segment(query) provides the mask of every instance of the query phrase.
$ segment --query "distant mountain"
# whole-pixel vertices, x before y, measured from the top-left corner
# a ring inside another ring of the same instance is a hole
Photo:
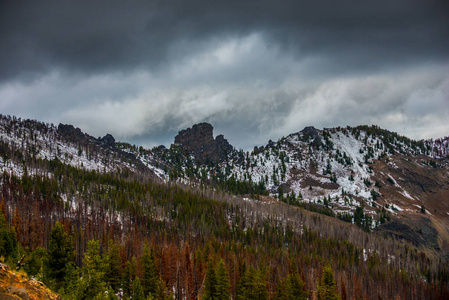
[[[272,267],[284,255],[274,250],[280,247],[304,267],[307,290],[315,291],[318,277],[327,260],[336,269],[342,281],[352,286],[349,295],[355,295],[359,282],[348,280],[362,268],[365,294],[377,288],[375,282],[384,285],[398,281],[404,295],[424,294],[438,283],[445,296],[449,279],[449,138],[415,141],[376,126],[342,127],[319,129],[310,126],[247,152],[235,149],[222,135],[214,136],[212,124],[201,123],[179,132],[170,148],[159,146],[151,149],[116,141],[112,135],[95,138],[70,125],[57,125],[0,115],[0,205],[7,222],[2,223],[0,214],[0,228],[13,228],[24,249],[48,248],[51,229],[58,220],[68,226],[75,242],[75,264],[80,268],[90,237],[101,241],[101,251],[106,251],[109,238],[121,244],[122,270],[133,257],[142,255],[143,237],[156,249],[157,259],[168,293],[175,291],[179,298],[188,297],[175,287],[174,276],[186,276],[163,264],[185,264],[191,257],[172,247],[180,242],[184,251],[195,257],[196,294],[202,292],[208,253],[212,250],[229,264],[234,260],[232,275],[240,276],[242,260],[261,270],[250,257],[255,254],[259,263],[268,257]],[[391,287],[378,293],[386,297],[398,296]],[[226,251],[244,252],[244,258],[228,257]],[[407,291],[409,280],[414,280],[416,291]],[[342,246],[349,251],[348,258],[341,257]],[[289,272],[288,264],[281,267],[283,276]],[[232,282],[232,294],[237,294],[237,282]],[[277,284],[277,279],[266,279],[271,284]],[[381,276],[371,274],[374,267]],[[224,244],[229,250],[217,249]],[[23,255],[19,247],[14,253]],[[172,263],[169,257],[180,260]]]
[[[195,186],[204,185],[257,199],[261,195],[272,201],[280,200],[293,205],[300,206],[354,223],[368,230],[377,229],[410,241],[417,245],[424,244],[449,253],[449,150],[449,137],[433,140],[415,141],[376,126],[340,127],[320,130],[310,127],[259,147],[250,152],[237,151],[221,134],[214,138],[212,124],[201,123],[179,132],[169,150],[163,146],[147,149],[124,143],[116,143],[114,138],[109,134],[101,138],[95,138],[70,125],[61,124],[57,127],[39,122],[12,117],[2,116],[0,120],[1,140],[5,155],[0,162],[3,170],[11,170],[20,175],[25,171],[21,163],[31,156],[47,159],[58,159],[62,162],[89,170],[108,172],[121,168],[142,172],[165,181],[172,180]],[[392,218],[406,228],[411,234],[403,234],[404,229],[394,230],[399,226],[383,225]]]
[[[358,224],[366,230],[384,230],[388,233],[408,240],[417,245],[423,244],[449,252],[449,237],[447,233],[449,224],[449,138],[416,141],[376,126],[340,127],[320,130],[310,127],[259,147],[250,152],[236,151],[221,135],[214,140],[211,124],[201,123],[179,133],[170,149],[163,147],[139,151],[125,144],[120,145],[122,150],[133,154],[163,180],[174,180],[195,185],[205,184],[239,194],[251,194],[251,199],[263,194],[293,205],[300,206]],[[381,225],[392,218],[412,233],[406,234],[397,226]],[[216,141],[224,141],[222,146]]]
[[[44,160],[51,160],[56,159],[69,165],[87,170],[94,170],[104,172],[109,172],[114,171],[118,168],[128,168],[137,172],[148,172],[148,168],[132,154],[124,152],[117,148],[115,140],[110,134],[100,138],[95,138],[70,125],[59,124],[57,127],[52,124],[44,123],[33,120],[23,120],[20,118],[0,115],[0,142],[3,156],[0,160],[0,164],[4,170],[12,171],[20,176],[25,170],[24,166],[27,161]]]
[[[237,151],[221,134],[214,138],[212,124],[201,123],[179,132],[169,150],[163,146],[147,149],[124,143],[116,143],[114,138],[109,134],[101,138],[95,138],[70,125],[54,125],[12,117],[2,116],[0,120],[1,143],[4,155],[0,166],[19,175],[24,172],[23,162],[33,156],[43,159],[56,159],[76,167],[104,172],[111,172],[122,168],[147,174],[164,181],[172,180],[195,186],[204,185],[257,199],[261,196],[272,201],[280,200],[292,205],[300,206],[358,224],[367,231],[377,229],[410,241],[417,245],[424,244],[449,253],[449,148],[449,137],[433,140],[415,141],[376,126],[340,127],[320,130],[310,127],[259,147],[250,152]],[[398,226],[384,225],[386,221],[392,219],[402,224],[411,234],[403,234]]]

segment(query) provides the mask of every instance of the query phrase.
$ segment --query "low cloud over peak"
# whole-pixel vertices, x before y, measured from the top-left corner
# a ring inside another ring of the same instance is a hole
[[[365,124],[376,124],[417,139],[449,135],[449,10],[446,1],[381,1],[368,3],[313,1],[288,1],[281,4],[270,1],[245,2],[169,1],[115,1],[40,1],[2,2],[0,12],[0,52],[0,109],[3,113],[58,123],[72,123],[95,135],[101,136],[110,131],[116,138],[149,146],[170,143],[177,131],[202,121],[208,121],[234,145],[247,149],[298,130],[307,125],[326,127]]]

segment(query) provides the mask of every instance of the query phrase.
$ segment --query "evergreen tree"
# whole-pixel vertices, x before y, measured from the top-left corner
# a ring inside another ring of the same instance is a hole
[[[279,299],[293,300],[294,299],[307,299],[309,293],[305,289],[305,285],[298,273],[294,272],[293,274],[288,274],[287,277],[282,280],[278,286],[276,294],[276,298]]]
[[[266,287],[266,283],[263,272],[254,268],[254,267],[250,266],[246,271],[242,277],[239,288],[237,294],[237,299],[268,299],[268,293]]]
[[[102,279],[104,274],[104,263],[101,258],[99,251],[99,242],[95,240],[88,241],[88,248],[83,261],[82,274],[82,278],[79,285],[77,299],[102,299],[106,297],[105,292],[106,288],[105,284]]]
[[[145,300],[144,291],[142,286],[138,277],[136,278],[135,278],[132,284],[133,290],[133,294],[132,299],[135,300]]]
[[[45,258],[47,255],[47,251],[41,247],[37,247],[31,254],[29,258],[26,261],[24,268],[28,275],[29,276],[33,277],[37,275],[43,267],[43,263]]]
[[[48,256],[45,262],[45,270],[47,278],[54,282],[54,286],[55,290],[59,290],[60,288],[64,287],[64,281],[67,274],[67,267],[69,263],[73,263],[75,255],[74,250],[72,239],[64,229],[63,225],[57,221],[52,230],[51,235],[51,239],[49,245]]]
[[[17,239],[16,232],[12,229],[8,228],[4,214],[0,210],[0,254],[4,256],[6,261],[9,257],[13,257],[15,259],[16,253],[17,255],[18,244],[19,244]]]
[[[340,299],[340,297],[337,290],[337,285],[335,281],[333,272],[330,266],[326,266],[323,271],[323,275],[321,279],[318,284],[318,299],[321,300],[335,300]]]
[[[159,278],[154,261],[153,249],[149,250],[146,242],[144,246],[144,251],[141,260],[142,269],[143,273],[142,281],[142,285],[145,297],[146,297],[150,294],[153,296],[157,295],[158,289]]]
[[[67,264],[66,269],[65,285],[65,289],[63,294],[64,298],[71,299],[75,297],[77,293],[77,289],[80,282],[78,268],[71,262]]]
[[[158,294],[156,295],[149,294],[146,299],[149,300],[157,299],[164,300],[174,300],[174,296],[172,292],[167,293],[165,283],[162,278],[159,277],[158,286]]]
[[[123,289],[125,296],[126,296],[130,297],[132,292],[132,283],[135,278],[136,270],[136,265],[137,265],[135,257],[134,256],[130,262],[129,259],[126,263],[125,269],[123,273],[122,279],[122,283]]]
[[[247,269],[246,268],[246,264],[244,260],[243,262],[240,266],[239,264],[239,273],[242,274],[241,277],[236,286],[236,299],[240,299],[243,297],[244,291],[244,287],[246,286],[245,275]]]
[[[254,287],[254,291],[253,296],[251,299],[257,299],[261,300],[264,299],[268,299],[268,294],[265,275],[262,269],[259,268],[256,272],[255,275],[252,286]]]
[[[117,244],[114,244],[111,239],[109,242],[108,251],[105,257],[105,278],[107,282],[114,292],[118,292],[118,291],[121,286],[121,282],[122,270],[119,265],[120,257],[119,248]]]
[[[290,274],[288,275],[286,280],[287,282],[287,290],[291,292],[287,295],[287,299],[307,299],[308,295],[308,294],[305,289],[305,285],[300,276],[299,273],[295,272],[296,273]]]
[[[204,290],[203,299],[217,299],[217,281],[214,264],[212,258],[209,258],[209,259],[206,272],[206,276],[204,286],[205,284]]]
[[[229,277],[225,264],[223,260],[220,260],[220,261],[216,270],[216,293],[217,299],[229,299],[230,293],[230,284]]]
[[[109,288],[107,292],[107,299],[110,300],[117,300],[119,299],[112,288]]]

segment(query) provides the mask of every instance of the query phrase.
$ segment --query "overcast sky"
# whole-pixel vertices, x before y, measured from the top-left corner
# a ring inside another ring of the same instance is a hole
[[[149,147],[161,144],[169,145],[178,131],[204,121],[214,125],[214,134],[224,134],[232,145],[246,150],[297,131],[309,125],[319,128],[351,125],[375,124],[415,139],[449,136],[449,4],[448,0],[302,1],[100,1],[0,1],[0,113],[48,122],[71,124],[96,137],[110,133],[118,140]]]

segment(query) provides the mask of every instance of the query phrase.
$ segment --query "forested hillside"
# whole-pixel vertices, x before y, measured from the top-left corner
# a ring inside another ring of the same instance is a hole
[[[441,249],[438,233],[435,247],[398,236],[395,229],[374,230],[374,223],[363,226],[370,214],[364,213],[362,205],[354,205],[341,212],[351,215],[349,222],[339,220],[334,213],[333,201],[321,204],[311,196],[305,201],[289,186],[278,183],[275,193],[272,189],[275,179],[282,181],[282,172],[263,182],[252,179],[265,174],[260,172],[245,178],[245,174],[274,157],[276,146],[246,154],[233,149],[224,160],[214,166],[209,162],[199,163],[179,144],[169,149],[157,148],[149,150],[115,142],[112,137],[95,139],[73,128],[2,116],[0,195],[0,251],[3,261],[42,282],[66,299],[314,299],[448,299],[449,264]],[[396,190],[385,192],[377,186],[369,189],[384,195],[378,207],[384,207]],[[405,224],[392,208],[382,224]],[[317,157],[318,167],[310,159],[303,167],[321,172],[321,160]],[[372,193],[362,200],[353,195],[354,200],[368,206],[374,202]],[[220,178],[231,158],[236,171]],[[423,143],[416,146],[419,155],[425,155],[429,148]],[[292,174],[291,158],[284,160],[286,174]],[[434,233],[429,224],[421,235],[425,239]],[[366,185],[359,173],[354,173],[356,182]],[[448,162],[434,158],[435,168]],[[318,185],[310,184],[311,190],[326,189]],[[320,176],[330,180],[333,171]],[[342,194],[342,186],[332,189]],[[176,168],[176,152],[179,160]],[[287,190],[279,192],[281,186]]]

